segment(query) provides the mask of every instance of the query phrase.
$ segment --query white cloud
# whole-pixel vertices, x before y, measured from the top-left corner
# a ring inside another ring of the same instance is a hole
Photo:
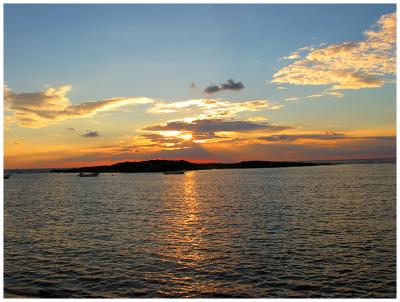
[[[329,95],[334,96],[338,98],[342,98],[344,95],[344,94],[338,91],[326,90],[327,91],[323,91],[320,93],[315,94],[307,96],[306,98],[315,98],[324,96]]]
[[[283,59],[286,60],[292,60],[297,59],[301,57],[299,52],[297,51],[295,52],[294,52],[288,55],[289,56],[284,56]]]
[[[158,114],[167,113],[185,112],[200,111],[200,115],[204,118],[211,118],[232,117],[241,112],[250,111],[258,111],[263,109],[274,110],[280,109],[283,105],[274,104],[267,100],[252,100],[241,102],[234,102],[216,99],[195,99],[169,103],[163,102],[157,102],[146,112]]]
[[[299,100],[299,97],[289,97],[284,99],[286,100],[284,101],[294,101]]]

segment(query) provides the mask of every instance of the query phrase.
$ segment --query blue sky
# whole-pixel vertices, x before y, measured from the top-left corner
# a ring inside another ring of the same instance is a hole
[[[270,83],[279,72],[302,63],[307,54],[331,49],[335,45],[346,47],[347,42],[355,43],[366,40],[365,32],[371,28],[383,36],[389,29],[379,28],[378,20],[396,11],[396,6],[388,4],[278,5],[208,5],[118,5],[4,4],[4,40],[5,84],[13,93],[9,102],[30,104],[30,108],[6,110],[13,120],[6,133],[6,150],[14,150],[18,145],[35,146],[48,144],[51,136],[55,136],[53,147],[76,144],[77,148],[118,142],[128,135],[139,135],[141,130],[148,125],[189,117],[188,109],[175,110],[170,114],[149,114],[148,104],[110,112],[102,110],[78,115],[74,106],[119,97],[145,97],[151,99],[152,104],[182,102],[187,100],[209,98],[230,102],[232,106],[254,100],[265,100],[271,104],[234,113],[229,119],[252,121],[263,119],[269,123],[289,125],[297,131],[328,131],[344,133],[368,133],[372,135],[386,135],[395,132],[395,114],[396,92],[393,72],[378,70],[379,80],[375,76],[375,66],[365,67],[345,65],[344,71],[354,70],[354,75],[364,77],[362,85],[343,89],[346,80],[342,79],[338,89],[333,88],[336,82],[320,84],[309,82],[300,85],[290,76],[278,76],[283,84]],[[67,128],[78,128],[82,131],[95,129],[102,134],[90,141],[80,141],[61,131]],[[203,90],[211,84],[220,85],[230,79],[244,85],[244,89],[220,91],[211,95],[204,94]],[[55,93],[51,111],[43,112],[35,111],[44,99],[48,88],[68,87]],[[325,53],[323,65],[311,66],[315,61],[304,71],[310,75],[311,68],[330,68],[336,65]],[[196,120],[205,119],[204,104],[196,104]],[[28,112],[35,114],[41,123],[28,125],[30,116],[21,117]],[[283,59],[304,47],[309,48],[294,60]],[[382,56],[376,47],[361,54]],[[387,49],[384,64],[389,63],[393,48]],[[354,59],[362,49],[357,46],[352,49]],[[68,104],[72,106],[70,111],[65,109]],[[343,57],[339,57],[342,63],[347,60]],[[224,109],[228,104],[219,103]],[[194,82],[195,89],[189,87]],[[308,97],[323,93],[318,97]],[[61,110],[56,114],[53,109]]]
[[[394,5],[309,5],[5,5],[5,81],[13,89],[27,91],[40,89],[44,84],[55,86],[67,83],[75,85],[70,97],[77,101],[124,95],[143,95],[166,99],[181,99],[197,96],[187,87],[193,82],[206,86],[212,82],[219,83],[230,78],[243,81],[248,88],[239,97],[264,97],[267,92],[269,97],[280,96],[264,82],[270,79],[275,70],[285,64],[277,59],[308,44],[331,43],[360,39],[363,31],[382,15],[395,10]],[[239,98],[236,93],[226,92],[222,97]]]

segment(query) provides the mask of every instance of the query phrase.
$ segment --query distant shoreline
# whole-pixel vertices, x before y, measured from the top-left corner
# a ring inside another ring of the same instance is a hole
[[[98,166],[62,169],[53,169],[49,172],[64,173],[95,172],[104,173],[132,173],[155,172],[175,171],[182,170],[188,171],[201,170],[226,169],[266,168],[300,167],[326,165],[333,165],[329,163],[293,162],[254,161],[245,161],[237,163],[194,163],[183,160],[148,160],[150,161],[126,162],[122,162],[107,166]]]
[[[376,164],[391,163],[396,164],[396,160],[395,156],[390,158],[383,158],[361,159],[345,159],[323,160],[312,160],[298,161],[292,162],[294,161],[288,161],[284,163],[308,163],[320,165],[321,164],[336,164],[334,165],[341,164]],[[52,171],[59,170],[82,169],[78,167],[70,168],[65,168],[49,167],[47,168],[8,168],[4,169],[4,171],[12,174],[17,173],[48,173]],[[83,167],[85,168],[102,167],[106,166],[92,166],[90,167]],[[113,173],[118,173],[117,171]],[[226,163],[221,163],[224,164]],[[108,165],[111,166],[113,165]]]

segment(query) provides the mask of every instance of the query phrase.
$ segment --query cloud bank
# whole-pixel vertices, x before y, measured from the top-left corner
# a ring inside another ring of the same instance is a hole
[[[189,139],[198,142],[206,142],[211,140],[215,141],[231,139],[234,137],[233,134],[238,133],[242,133],[258,131],[265,133],[279,132],[284,130],[293,129],[293,127],[289,126],[274,125],[267,123],[258,123],[247,121],[228,121],[220,119],[203,119],[201,120],[196,120],[189,122],[182,120],[174,121],[170,121],[166,123],[148,126],[142,129],[143,131],[154,132],[163,135],[171,133],[176,137],[181,136],[181,139]]]
[[[185,112],[189,113],[193,110],[200,110],[200,118],[223,118],[232,117],[241,112],[255,112],[263,109],[272,110],[277,110],[283,107],[283,105],[276,104],[266,100],[252,100],[241,102],[235,102],[213,99],[194,99],[190,100],[169,103],[163,102],[158,102],[148,109],[147,112],[156,114],[160,114],[181,112]]]
[[[117,109],[123,106],[154,103],[154,100],[144,97],[121,97],[101,100],[99,101],[90,101],[75,105],[71,103],[69,99],[66,95],[71,90],[71,86],[66,85],[58,88],[49,88],[43,92],[23,93],[17,93],[6,87],[4,91],[5,108],[5,112],[13,114],[8,118],[10,122],[14,122],[22,127],[31,128],[37,128],[44,127],[52,123],[58,122],[66,119],[87,117],[92,116],[99,112],[113,110]]]
[[[381,87],[391,77],[396,74],[396,13],[391,13],[382,16],[372,27],[364,32],[364,39],[360,41],[350,41],[339,44],[335,44],[320,48],[315,50],[311,48],[306,56],[281,69],[273,75],[272,83],[281,84],[304,85],[329,85],[329,91],[352,89],[373,88]]]
[[[71,86],[66,85],[58,88],[49,88],[41,92],[17,93],[6,87],[4,91],[5,109],[6,116],[5,117],[6,125],[15,124],[27,128],[36,128],[45,127],[49,125],[69,119],[78,118],[84,118],[92,116],[99,112],[116,110],[122,107],[141,104],[152,104],[145,112],[155,114],[178,113],[186,113],[195,112],[198,114],[191,119],[204,119],[227,118],[236,116],[239,112],[255,112],[263,109],[270,110],[278,110],[284,106],[265,100],[251,100],[240,102],[233,102],[228,100],[214,99],[196,99],[173,102],[166,102],[145,97],[124,97],[112,98],[96,101],[89,101],[78,104],[72,104],[67,96],[68,92],[71,90]]]
[[[342,133],[326,132],[328,133],[316,134],[286,134],[274,135],[262,137],[258,137],[258,139],[270,142],[291,142],[301,140],[313,140],[326,141],[349,140],[394,140],[397,138],[394,136],[352,136],[346,135]]]

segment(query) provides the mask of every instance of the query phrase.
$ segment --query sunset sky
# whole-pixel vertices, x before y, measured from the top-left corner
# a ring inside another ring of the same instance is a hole
[[[396,157],[396,5],[165,5],[44,5],[6,4],[4,10],[4,148],[6,168],[30,168],[87,166],[125,161],[155,159],[183,159],[200,162],[236,162],[246,160],[304,160]]]

